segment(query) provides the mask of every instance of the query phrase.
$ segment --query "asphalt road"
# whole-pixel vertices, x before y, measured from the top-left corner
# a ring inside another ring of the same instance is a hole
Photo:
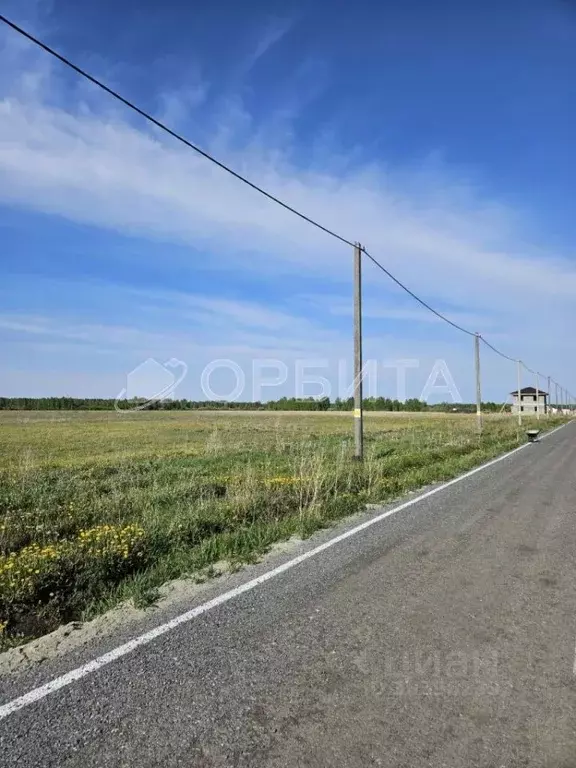
[[[69,686],[0,721],[0,764],[7,766],[199,766],[292,766],[456,766],[573,768],[576,764],[576,589],[576,425],[571,424],[545,440],[394,515]],[[43,665],[39,670],[3,682],[2,703],[105,650],[123,638],[110,638],[102,646]],[[309,547],[336,534],[332,531],[302,546]],[[253,573],[234,576],[239,583]]]

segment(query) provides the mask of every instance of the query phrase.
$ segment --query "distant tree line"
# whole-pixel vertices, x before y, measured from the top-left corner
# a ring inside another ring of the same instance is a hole
[[[139,407],[145,410],[226,410],[270,410],[293,411],[349,411],[353,409],[353,398],[331,400],[327,397],[315,398],[291,398],[283,397],[278,400],[262,402],[244,401],[196,401],[184,399],[169,399],[162,401],[148,402],[144,399],[119,400],[100,398],[76,398],[68,397],[18,398],[0,397],[0,410],[89,410],[93,411],[112,410],[116,407],[129,410]],[[477,405],[464,403],[439,403],[430,405],[416,398],[411,398],[404,401],[383,397],[364,398],[363,405],[366,411],[456,412],[465,413],[474,413]],[[499,412],[503,405],[492,402],[482,403],[483,412]],[[505,410],[510,410],[510,406],[505,406]]]

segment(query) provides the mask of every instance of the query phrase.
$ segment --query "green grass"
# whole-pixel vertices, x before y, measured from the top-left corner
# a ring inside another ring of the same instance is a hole
[[[4,412],[0,414],[0,446],[3,463],[0,467],[0,643],[4,647],[53,629],[62,622],[90,617],[128,597],[143,607],[155,601],[159,584],[182,575],[199,575],[220,559],[236,564],[253,560],[275,541],[295,535],[306,536],[370,502],[384,502],[423,485],[450,478],[524,441],[511,415],[486,417],[483,437],[476,435],[474,417],[437,414],[367,414],[364,463],[352,461],[352,416],[340,413],[263,413],[237,412],[101,413]]]

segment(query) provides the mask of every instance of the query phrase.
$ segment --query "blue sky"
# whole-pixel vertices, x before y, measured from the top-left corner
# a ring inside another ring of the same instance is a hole
[[[199,4],[31,2],[8,1],[2,11],[174,128],[271,191],[353,240],[359,240],[422,297],[506,351],[574,389],[576,238],[573,210],[576,158],[576,2],[565,0],[485,2],[268,2]],[[115,396],[126,384],[126,375],[147,358],[185,360],[189,371],[177,394],[201,398],[200,373],[211,359],[232,358],[249,376],[253,359],[279,359],[290,371],[286,384],[263,391],[264,398],[292,392],[296,359],[313,360],[335,386],[339,359],[349,366],[351,351],[351,250],[276,207],[140,119],[4,27],[0,31],[0,228],[3,278],[0,287],[1,394]],[[418,397],[435,359],[444,358],[464,399],[472,399],[472,341],[428,316],[367,263],[365,267],[365,356],[379,360],[414,359],[420,362],[407,376],[407,395]],[[483,362],[485,397],[501,401],[516,383],[514,366],[485,352]],[[379,394],[396,394],[394,373],[380,375]],[[213,384],[227,390],[226,373],[219,371]]]

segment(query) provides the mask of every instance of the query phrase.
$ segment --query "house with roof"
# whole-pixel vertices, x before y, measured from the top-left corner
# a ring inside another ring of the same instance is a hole
[[[520,396],[518,396],[518,390],[513,391],[509,394],[512,396],[512,413],[518,414],[520,412],[527,415],[546,414],[548,411],[548,393],[540,389],[538,390],[531,386],[520,389]]]

